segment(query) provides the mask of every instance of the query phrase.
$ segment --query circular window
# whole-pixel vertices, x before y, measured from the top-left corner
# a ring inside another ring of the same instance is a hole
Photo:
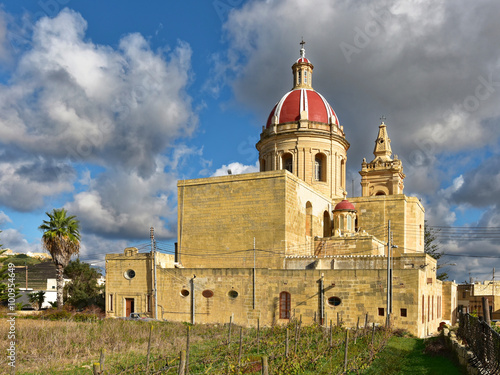
[[[214,293],[213,291],[209,290],[205,290],[202,292],[202,296],[206,298],[209,298],[213,297]]]
[[[337,306],[341,304],[341,299],[338,297],[332,297],[328,298],[328,304],[331,306]]]
[[[182,289],[180,292],[180,293],[182,297],[186,297],[189,296],[190,292],[186,289]]]
[[[234,290],[230,290],[228,293],[228,296],[232,299],[234,299],[238,297],[238,292]]]
[[[128,270],[124,273],[124,277],[128,279],[132,279],[134,278],[136,274],[134,270],[130,269]]]

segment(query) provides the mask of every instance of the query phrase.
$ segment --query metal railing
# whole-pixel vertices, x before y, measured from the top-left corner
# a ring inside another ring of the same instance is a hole
[[[469,314],[459,314],[459,326],[457,334],[465,343],[469,350],[473,352],[474,356],[472,362],[479,370],[481,374],[500,374],[500,334],[488,325],[485,321],[473,316]]]

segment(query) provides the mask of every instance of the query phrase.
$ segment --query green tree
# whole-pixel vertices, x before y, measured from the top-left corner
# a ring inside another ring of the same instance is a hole
[[[101,275],[97,270],[93,268],[87,263],[82,262],[78,259],[75,261],[71,261],[65,269],[64,273],[66,277],[71,279],[72,281],[66,284],[64,288],[65,302],[79,309],[92,306],[97,306],[103,310],[104,310],[104,286],[98,286],[97,281]]]
[[[37,291],[39,292],[34,292],[29,294],[29,301],[31,304],[35,304],[35,308],[38,310],[40,310],[45,300],[45,291]]]
[[[439,232],[439,230],[429,226],[426,219],[424,222],[424,252],[432,257],[437,260],[437,271],[444,266],[439,262],[443,255],[443,251],[440,251],[440,247],[437,240],[437,236]],[[445,280],[448,278],[448,274],[445,272],[437,272],[436,278],[440,280]]]
[[[59,209],[54,209],[52,213],[46,212],[50,220],[44,220],[43,223],[39,228],[43,233],[42,240],[42,245],[51,255],[54,263],[57,269],[56,273],[57,287],[57,302],[60,309],[63,305],[63,275],[64,269],[68,264],[73,254],[79,254],[80,244],[79,221],[73,216],[67,216],[67,211],[63,208]]]
[[[3,259],[3,263],[0,269],[0,305],[7,305],[9,296],[8,295],[9,275],[8,266],[9,262]],[[20,297],[18,286],[20,284],[15,284],[15,299]],[[2,245],[0,243],[0,256],[5,253],[8,249],[2,249]]]

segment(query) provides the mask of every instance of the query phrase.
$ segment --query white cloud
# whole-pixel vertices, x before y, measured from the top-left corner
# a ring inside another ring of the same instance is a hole
[[[56,201],[62,194],[75,192],[75,184],[79,184],[77,194],[72,198],[64,197],[66,207],[81,221],[84,239],[96,233],[103,237],[130,238],[148,235],[150,226],[155,226],[159,236],[174,237],[176,232],[175,169],[191,154],[199,155],[201,151],[184,146],[174,149],[180,138],[189,137],[197,126],[197,115],[186,91],[191,79],[191,48],[186,42],[178,41],[176,46],[153,50],[147,40],[138,33],[124,35],[115,47],[93,43],[86,35],[87,23],[79,13],[65,8],[53,18],[43,17],[32,27],[32,36],[19,52],[17,64],[8,83],[0,87],[0,145],[2,149],[2,161],[0,165],[0,203],[15,210],[28,211],[44,205],[49,197]],[[174,148],[171,160],[164,155],[166,151]],[[3,24],[0,16],[0,44]]]
[[[88,190],[79,193],[74,196],[74,200],[66,204],[65,208],[79,219],[84,232],[97,234],[115,238],[147,238],[151,226],[156,228],[158,236],[166,238],[176,237],[176,206],[175,202],[176,192],[176,176],[159,171],[147,177],[143,177],[133,172],[126,172],[121,170],[103,174],[92,181]]]
[[[8,215],[6,214],[2,211],[0,211],[0,226],[2,226],[7,223],[10,222],[12,222]]]
[[[20,211],[29,211],[36,207],[41,207],[44,202],[44,198],[50,196],[55,196],[61,193],[72,191],[75,174],[72,168],[66,164],[54,162],[49,162],[42,159],[5,162],[0,162],[0,203],[5,206],[14,208]]]
[[[161,152],[177,138],[190,135],[194,129],[197,121],[185,89],[189,82],[191,50],[188,44],[181,42],[166,56],[151,49],[147,41],[139,34],[128,34],[120,40],[118,49],[92,43],[85,36],[87,23],[78,13],[65,9],[53,19],[44,17],[34,26],[32,48],[22,55],[11,84],[0,88],[0,139],[3,144],[47,157],[68,158],[78,161],[88,161],[132,169],[145,176],[154,172],[156,155]]]
[[[7,248],[19,253],[36,252],[43,252],[41,242],[29,243],[24,237],[24,235],[15,229],[10,228],[8,229],[2,230],[1,237],[0,239],[3,246],[3,248]]]
[[[258,160],[255,165],[245,165],[238,162],[234,162],[227,165],[224,165],[216,170],[211,177],[228,175],[230,170],[232,174],[242,174],[259,172]]]

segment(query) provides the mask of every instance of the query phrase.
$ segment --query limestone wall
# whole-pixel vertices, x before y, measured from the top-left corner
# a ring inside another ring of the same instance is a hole
[[[417,198],[413,197],[408,197],[403,194],[399,195],[360,197],[349,198],[350,202],[354,204],[357,210],[358,220],[358,228],[365,231],[369,234],[384,242],[387,242],[387,226],[389,219],[391,222],[391,229],[393,237],[393,244],[399,247],[393,250],[396,256],[401,253],[424,252],[424,218],[425,210]]]
[[[236,324],[255,326],[259,318],[261,325],[283,324],[289,321],[279,319],[279,296],[282,291],[290,292],[292,317],[302,317],[304,324],[319,322],[321,311],[320,281],[323,275],[323,284],[324,322],[337,319],[337,312],[346,326],[355,327],[358,317],[362,323],[367,312],[370,322],[385,325],[387,273],[383,270],[345,270],[341,271],[325,270],[280,270],[258,269],[256,273],[255,310],[253,306],[253,276],[252,269],[174,269],[162,270],[159,281],[161,293],[159,314],[163,319],[181,321],[191,321],[193,301],[191,280],[194,280],[194,289],[195,323],[219,323],[228,322],[231,315]],[[398,270],[394,274],[393,325],[406,329],[415,335],[422,336],[425,329],[435,331],[438,326],[437,318],[430,320],[427,325],[415,323],[420,315],[419,302],[422,293],[420,271]],[[328,303],[330,297],[338,297],[341,302],[337,307]]]
[[[330,216],[331,206],[329,199],[314,190],[302,181],[286,170],[182,181],[178,182],[178,235],[180,262],[185,268],[253,267],[254,259],[253,245],[255,240],[257,267],[283,268],[283,255],[296,254],[311,255],[314,250],[314,237],[323,235],[323,224],[325,211]],[[310,221],[307,225],[307,205],[311,207]]]

